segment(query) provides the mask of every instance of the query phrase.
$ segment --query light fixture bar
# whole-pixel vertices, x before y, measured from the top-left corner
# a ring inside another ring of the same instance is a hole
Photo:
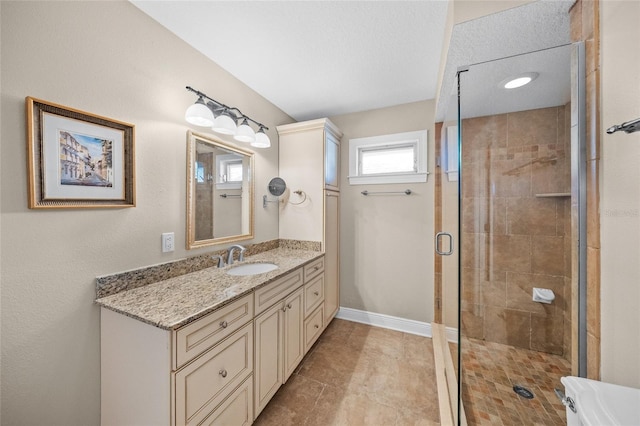
[[[226,110],[232,118],[238,119],[246,119],[252,122],[261,128],[265,130],[269,130],[269,128],[263,124],[242,113],[242,111],[237,108],[226,105],[210,97],[204,93],[197,90],[189,86],[185,86],[187,90],[194,93],[200,97],[204,98],[211,102],[216,107],[216,111],[219,110]],[[231,111],[237,111],[239,115],[237,115]],[[208,102],[207,105],[211,108]]]

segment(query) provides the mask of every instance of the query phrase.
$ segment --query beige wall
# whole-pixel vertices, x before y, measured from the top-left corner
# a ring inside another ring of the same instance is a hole
[[[256,197],[261,197],[269,179],[277,174],[277,135],[274,127],[293,120],[146,16],[128,2],[1,2],[1,106],[2,110],[1,151],[2,373],[2,421],[7,424],[32,424],[86,425],[99,423],[100,404],[99,309],[94,304],[94,277],[207,252],[184,250],[185,233],[186,137],[185,108],[196,99],[183,88],[189,84],[269,125],[273,148],[256,152]],[[39,211],[27,210],[25,110],[24,96],[30,96],[136,124],[136,148],[137,208],[122,209]],[[278,238],[277,210],[256,208],[256,242]],[[175,231],[176,252],[161,254],[160,233]]]
[[[640,364],[638,356],[640,352],[640,272],[640,209],[640,133],[628,134],[621,132],[611,135],[604,133],[607,127],[640,117],[640,51],[637,44],[640,39],[640,1],[601,1],[600,5],[601,31],[601,121],[602,125],[601,164],[601,284],[601,374],[602,380],[640,388]]]
[[[344,132],[341,147],[341,211],[340,216],[341,306],[420,321],[430,322],[433,318],[433,246],[434,230],[433,205],[434,193],[433,176],[429,176],[428,183],[383,185],[348,185],[348,157],[349,139],[427,129],[429,133],[429,171],[434,170],[434,101],[425,101],[400,106],[333,117],[329,118]],[[408,188],[415,192],[411,196],[397,195],[364,196],[359,193],[365,189],[371,191],[403,191]]]

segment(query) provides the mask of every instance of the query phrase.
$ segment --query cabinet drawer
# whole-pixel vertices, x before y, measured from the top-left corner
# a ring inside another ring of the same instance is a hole
[[[253,367],[253,324],[250,323],[223,341],[216,347],[175,373],[174,381],[175,391],[175,424],[179,426],[200,424],[227,396],[251,374]]]
[[[247,426],[252,424],[253,420],[253,376],[251,375],[217,408],[215,412],[210,415],[201,425],[213,426],[216,425],[238,425]]]
[[[304,266],[304,279],[305,283],[312,279],[324,271],[324,256]]]
[[[323,302],[324,298],[324,273],[309,282],[305,284],[304,297],[304,301],[305,307],[304,316],[306,317]]]
[[[253,319],[253,296],[250,294],[217,310],[194,322],[174,331],[174,354],[173,369],[176,370],[213,346]]]
[[[255,291],[255,314],[256,316],[267,309],[275,303],[284,298],[293,291],[303,284],[303,272],[301,267],[283,277]]]
[[[322,332],[324,327],[323,303],[313,313],[310,317],[305,320],[305,353],[308,351],[318,338]]]

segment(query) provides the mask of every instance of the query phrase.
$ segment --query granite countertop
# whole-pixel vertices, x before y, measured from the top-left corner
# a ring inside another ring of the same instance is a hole
[[[322,256],[323,252],[285,248],[278,248],[247,257],[243,262],[236,262],[232,265],[221,268],[212,267],[97,299],[96,303],[101,306],[163,329],[172,330],[191,322],[251,292],[255,289],[269,283],[293,270]],[[278,265],[278,269],[262,274],[247,276],[231,276],[225,272],[231,268],[240,264],[270,262]]]

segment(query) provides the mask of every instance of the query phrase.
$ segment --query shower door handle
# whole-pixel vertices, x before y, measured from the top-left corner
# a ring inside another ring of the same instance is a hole
[[[443,255],[448,256],[452,254],[454,249],[454,240],[452,234],[445,232],[438,232],[435,237],[435,250],[438,255]],[[448,251],[441,251],[441,242],[443,236],[448,237],[450,243]]]

